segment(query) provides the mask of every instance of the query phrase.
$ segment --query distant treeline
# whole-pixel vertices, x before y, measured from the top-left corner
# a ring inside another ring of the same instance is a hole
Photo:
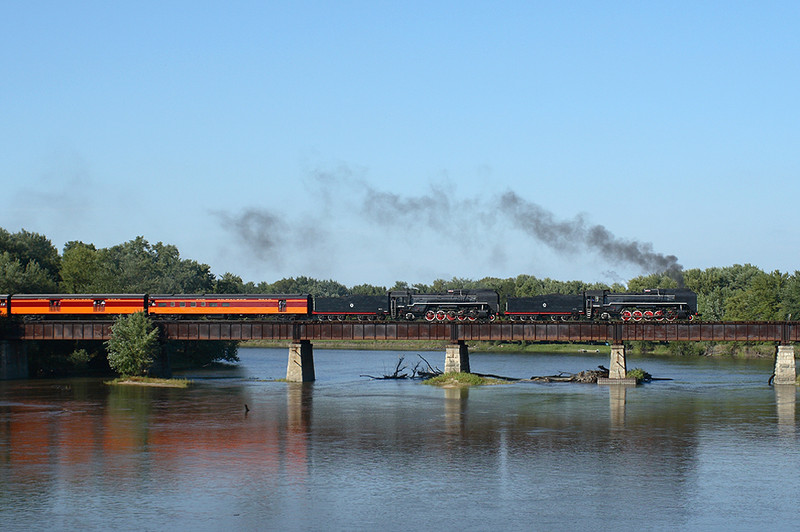
[[[151,244],[142,237],[108,248],[100,248],[78,241],[67,242],[61,254],[46,236],[22,230],[16,234],[0,228],[0,293],[309,293],[316,296],[341,296],[351,294],[380,295],[391,289],[415,288],[423,292],[436,292],[459,288],[489,288],[499,292],[503,301],[509,297],[522,297],[548,293],[575,294],[588,289],[602,289],[639,291],[648,288],[677,288],[679,284],[674,273],[654,274],[632,278],[624,285],[542,279],[526,274],[504,279],[489,277],[478,280],[455,278],[448,280],[438,279],[429,284],[398,281],[391,287],[364,284],[348,287],[334,280],[321,280],[302,276],[281,279],[273,282],[243,282],[240,276],[230,273],[219,276],[212,274],[209,266],[190,259],[182,259],[176,246],[161,243]],[[682,285],[698,294],[699,311],[704,320],[785,320],[800,317],[800,273],[765,272],[751,264],[682,271]]]

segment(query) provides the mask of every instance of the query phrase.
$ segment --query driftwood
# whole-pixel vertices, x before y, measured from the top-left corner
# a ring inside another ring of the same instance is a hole
[[[443,372],[438,368],[432,367],[426,359],[420,355],[416,355],[421,359],[412,369],[412,375],[402,372],[408,368],[403,364],[405,357],[400,356],[394,371],[392,374],[386,374],[380,377],[366,374],[359,375],[363,377],[380,380],[391,379],[428,379],[442,374]],[[422,362],[425,362],[425,369],[421,368]]]
[[[609,369],[599,365],[597,370],[588,370],[573,374],[574,373],[561,372],[557,375],[543,376],[534,376],[529,380],[537,382],[568,382],[591,383],[597,383],[598,378],[608,378],[609,374]]]

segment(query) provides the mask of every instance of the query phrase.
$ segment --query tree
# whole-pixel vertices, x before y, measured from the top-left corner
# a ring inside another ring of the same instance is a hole
[[[788,276],[776,270],[770,274],[762,273],[752,278],[749,287],[736,293],[727,299],[725,307],[725,320],[786,320],[789,313],[784,310],[781,300],[787,282]]]
[[[123,377],[145,375],[153,363],[159,348],[158,337],[159,331],[144,312],[120,316],[112,327],[112,336],[105,344],[108,350],[108,358],[109,366]]]
[[[71,241],[66,244],[62,257],[61,268],[62,288],[69,293],[93,293],[106,292],[105,288],[106,284],[104,277],[105,271],[102,264],[103,256],[93,245],[77,241]]]
[[[42,235],[24,230],[13,234],[0,227],[0,292],[8,293],[19,292],[34,292],[44,293],[57,291],[57,284],[59,273],[60,258],[57,250],[47,238]]]
[[[23,229],[17,233],[12,234],[5,230],[0,228],[0,253],[7,252],[24,266],[35,261],[52,281],[57,281],[60,267],[60,258],[57,250],[49,239],[43,235],[27,231]]]
[[[25,263],[13,257],[8,251],[0,253],[0,293],[51,293],[57,291],[57,285],[54,279],[35,261]]]
[[[227,271],[221,278],[215,280],[214,285],[214,293],[219,294],[237,294],[246,293],[244,284],[242,278]]]

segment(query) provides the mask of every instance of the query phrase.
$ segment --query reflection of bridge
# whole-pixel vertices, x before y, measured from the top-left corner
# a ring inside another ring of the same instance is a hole
[[[776,366],[776,382],[795,382],[794,347],[790,344],[800,341],[800,322],[688,322],[684,323],[638,322],[554,322],[524,323],[496,322],[491,323],[367,322],[344,321],[340,322],[288,322],[257,320],[207,320],[177,321],[155,320],[166,340],[206,341],[215,340],[245,341],[250,340],[282,340],[291,342],[287,379],[305,381],[314,379],[311,341],[320,340],[360,340],[383,341],[409,340],[440,341],[447,344],[445,371],[469,371],[468,352],[466,342],[491,341],[549,343],[554,342],[604,342],[612,345],[610,380],[625,379],[625,355],[623,343],[631,341],[700,341],[775,342],[779,344]],[[13,341],[26,340],[107,340],[111,334],[112,321],[78,320],[24,322],[6,332],[5,339]]]

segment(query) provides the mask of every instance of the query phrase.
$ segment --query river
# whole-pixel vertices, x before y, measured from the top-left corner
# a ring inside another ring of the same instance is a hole
[[[441,389],[413,380],[375,380],[360,376],[392,374],[399,354],[387,351],[314,350],[317,382],[305,385],[274,382],[286,374],[288,349],[240,348],[241,363],[235,369],[186,372],[195,385],[182,389],[104,385],[101,379],[0,381],[0,528],[8,530],[448,530],[787,530],[796,528],[800,498],[800,466],[795,387],[769,387],[772,361],[698,358],[629,358],[628,368],[641,367],[655,376],[671,379],[634,387],[525,382],[465,389]],[[580,371],[608,364],[608,355],[584,354],[470,354],[472,371],[518,377]],[[421,353],[433,366],[444,367],[444,351]],[[419,359],[415,352],[404,353],[409,370]]]

